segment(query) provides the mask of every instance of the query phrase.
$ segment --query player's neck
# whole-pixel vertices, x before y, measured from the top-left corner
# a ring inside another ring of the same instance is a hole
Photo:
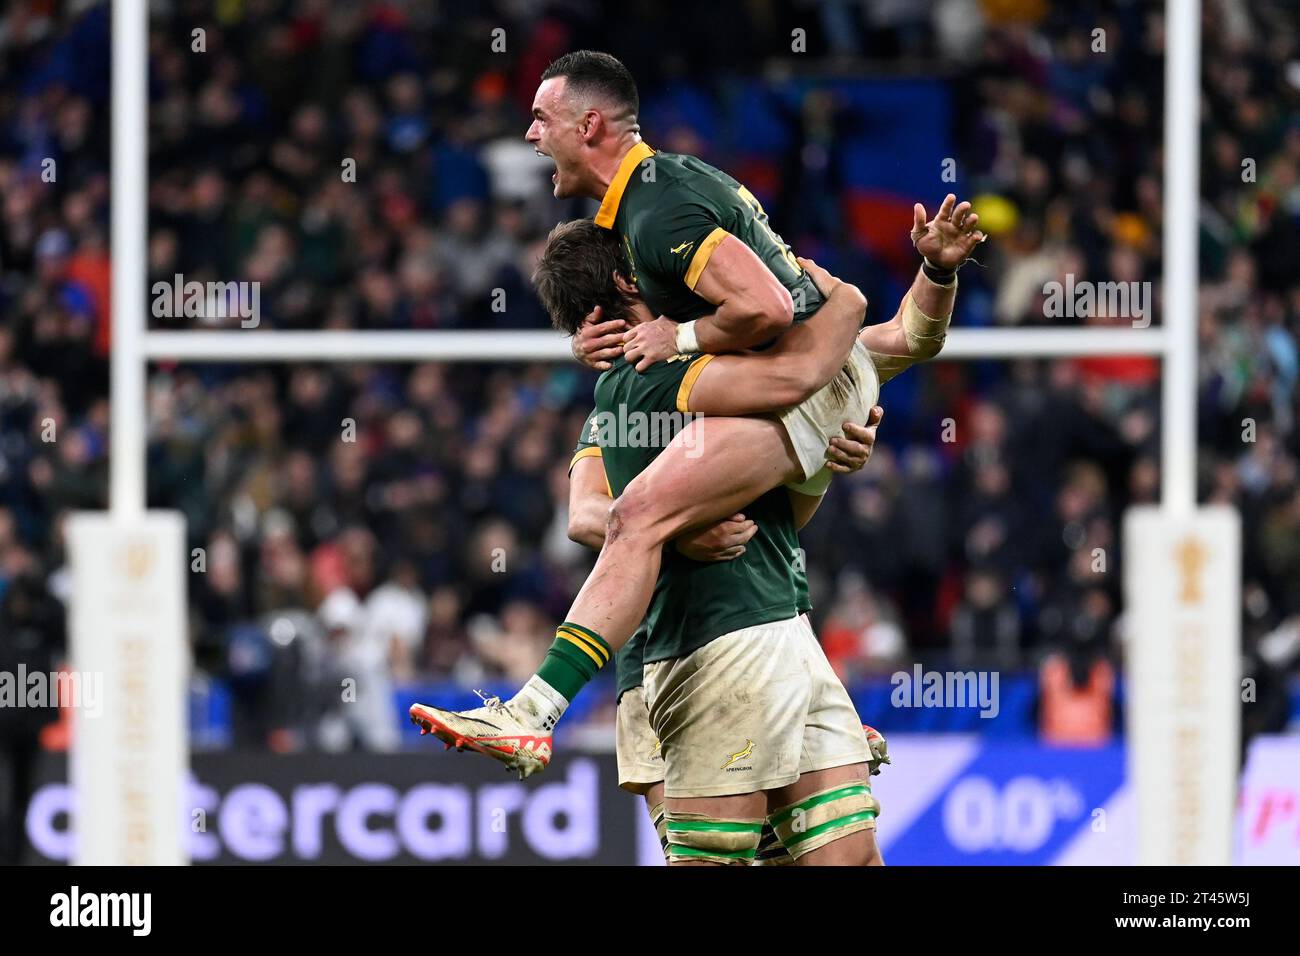
[[[600,200],[605,196],[610,184],[617,174],[624,158],[631,149],[642,141],[639,132],[629,131],[612,141],[613,145],[609,150],[601,149],[593,159],[590,167],[592,179],[588,193],[589,198]]]

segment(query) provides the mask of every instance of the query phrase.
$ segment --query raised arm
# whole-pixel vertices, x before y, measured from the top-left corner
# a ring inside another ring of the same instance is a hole
[[[772,349],[743,355],[705,355],[697,359],[691,383],[679,397],[678,410],[717,415],[745,415],[779,410],[797,405],[826,385],[843,368],[864,316],[867,302],[857,287],[840,281],[809,260],[799,260],[828,299],[813,317],[786,332]]]
[[[904,296],[897,311],[889,321],[864,328],[858,337],[870,354],[882,384],[913,365],[934,357],[942,350],[951,318],[957,286],[955,275],[948,284],[937,284],[926,276],[922,270],[918,271],[911,288]]]
[[[882,384],[912,365],[936,356],[943,347],[954,306],[957,287],[956,271],[985,236],[977,229],[978,215],[972,212],[970,202],[956,203],[956,197],[949,193],[933,220],[926,222],[924,206],[915,204],[912,239],[924,258],[923,264],[895,314],[889,321],[863,329],[858,338],[871,354]]]

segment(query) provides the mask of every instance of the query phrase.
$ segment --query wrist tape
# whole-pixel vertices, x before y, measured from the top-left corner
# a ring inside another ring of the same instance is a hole
[[[696,321],[688,321],[678,325],[675,334],[675,346],[678,354],[691,354],[699,351],[698,343],[695,332]]]

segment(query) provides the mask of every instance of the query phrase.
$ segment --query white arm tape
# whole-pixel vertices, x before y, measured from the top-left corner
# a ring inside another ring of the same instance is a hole
[[[902,324],[909,353],[912,357],[929,358],[939,353],[945,340],[952,314],[938,318],[931,317],[922,312],[915,304],[909,291],[905,296],[902,309]]]

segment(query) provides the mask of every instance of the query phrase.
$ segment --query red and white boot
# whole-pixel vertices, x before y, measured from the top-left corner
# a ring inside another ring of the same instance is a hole
[[[484,702],[484,706],[461,712],[451,711],[418,703],[411,705],[409,711],[412,722],[421,728],[421,734],[432,734],[445,743],[447,748],[468,749],[491,757],[517,773],[521,780],[546,768],[550,761],[552,752],[552,736],[518,714],[510,702],[502,702],[499,697],[487,697],[476,691]]]

